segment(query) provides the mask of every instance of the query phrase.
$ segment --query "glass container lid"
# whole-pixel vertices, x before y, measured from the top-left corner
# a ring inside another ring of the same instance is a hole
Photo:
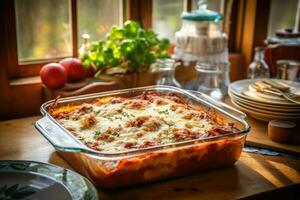
[[[216,22],[216,23],[222,20],[223,17],[222,16],[220,13],[210,10],[207,9],[207,1],[205,0],[198,0],[198,10],[195,10],[191,12],[183,12],[181,16],[182,19],[192,21],[209,21]]]

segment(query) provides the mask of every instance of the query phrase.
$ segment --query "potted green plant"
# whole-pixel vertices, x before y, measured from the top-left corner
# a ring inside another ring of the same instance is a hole
[[[159,39],[154,31],[143,29],[136,21],[126,21],[122,27],[116,26],[112,26],[110,31],[107,35],[105,39],[92,42],[88,53],[84,53],[81,57],[84,66],[88,67],[92,66],[97,70],[95,77],[105,80],[112,80],[129,79],[129,82],[134,86],[138,86],[138,80],[131,80],[137,78],[148,72],[150,65],[156,62],[157,59],[169,58],[170,56],[167,51],[170,45],[169,39]]]

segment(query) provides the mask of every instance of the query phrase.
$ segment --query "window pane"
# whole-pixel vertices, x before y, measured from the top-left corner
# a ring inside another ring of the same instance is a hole
[[[88,33],[91,37],[91,41],[100,39],[105,37],[105,35],[110,29],[112,25],[119,25],[122,21],[122,7],[121,0],[77,0],[78,16],[78,40],[80,45],[82,40],[82,34]]]
[[[179,30],[181,25],[181,20],[180,16],[183,10],[183,0],[153,0],[153,30],[158,33],[159,38],[160,37],[169,38],[173,43],[174,39],[174,36],[175,32]]]
[[[72,55],[71,34],[71,28],[69,14],[69,0],[53,0],[49,1],[41,0],[15,0],[17,34],[18,54],[19,62],[33,60],[68,56]]]
[[[291,28],[293,29],[295,24],[298,1],[296,0],[284,0],[284,4],[282,0],[272,0],[271,3],[271,7],[269,19],[268,31],[268,35],[270,36],[275,34],[276,30],[280,29]]]

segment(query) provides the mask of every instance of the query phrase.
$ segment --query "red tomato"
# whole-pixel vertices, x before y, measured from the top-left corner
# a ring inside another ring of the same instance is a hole
[[[79,81],[84,79],[86,74],[85,70],[80,59],[74,58],[66,58],[62,60],[58,63],[60,64],[64,67],[67,73],[68,81],[69,82],[74,82]]]
[[[59,64],[55,63],[50,63],[45,65],[44,65],[40,71],[40,76],[43,84],[47,87],[52,89],[56,89],[60,88],[64,86],[67,80],[67,74],[63,66]]]
[[[85,69],[85,77],[92,77],[95,73],[95,71],[93,67],[88,67],[90,68]]]

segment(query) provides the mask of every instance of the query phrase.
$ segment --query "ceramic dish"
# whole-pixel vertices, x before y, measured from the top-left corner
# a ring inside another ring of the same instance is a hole
[[[297,107],[274,105],[270,106],[270,104],[260,103],[261,102],[256,102],[246,99],[242,98],[238,96],[237,96],[231,92],[228,93],[232,100],[240,102],[246,105],[248,105],[255,108],[264,110],[273,111],[289,113],[300,113],[300,106],[298,109]]]
[[[98,198],[97,192],[93,185],[85,178],[74,172],[51,164],[44,163],[33,161],[11,160],[4,161],[0,161],[0,197],[4,199],[39,199],[48,200],[53,199],[76,200],[97,200]]]
[[[279,111],[272,111],[264,109],[256,108],[247,104],[245,104],[241,102],[234,100],[236,101],[232,101],[235,103],[247,109],[249,109],[253,111],[260,112],[266,114],[270,114],[276,116],[280,115],[288,117],[300,117],[300,113],[294,112],[295,113],[290,113]]]
[[[249,89],[249,85],[253,84],[253,83],[258,81],[262,81],[264,79],[246,79],[238,81],[237,81],[231,84],[230,85],[228,90],[237,96],[246,99],[256,102],[275,105],[282,105],[287,106],[285,105],[298,107],[300,106],[296,104],[291,102],[285,101],[277,101],[256,96],[248,96],[243,93],[247,92]],[[287,81],[285,81],[283,82],[292,86],[300,88],[300,84],[295,82]]]
[[[281,96],[276,95],[272,94],[263,93],[257,92],[257,91],[254,87],[253,89],[253,85],[250,85],[249,87],[249,91],[244,92],[245,95],[249,96],[253,95],[254,98],[260,98],[272,100],[277,101],[279,101],[290,102]],[[247,94],[247,92],[249,93],[251,94]]]
[[[244,107],[233,101],[231,102],[239,109],[247,113],[254,118],[259,120],[266,121],[270,121],[275,119],[284,120],[298,121],[300,120],[300,116],[287,116],[275,114],[267,114],[260,111],[256,111],[252,109]]]
[[[276,114],[290,116],[300,116],[300,112],[298,111],[288,111],[284,109],[275,109],[271,107],[267,107],[265,108],[261,107],[251,104],[246,103],[242,101],[236,99],[232,99],[234,102],[240,104],[240,105],[245,107],[259,112],[263,112],[267,114]]]
[[[266,101],[273,104],[280,104],[284,103],[287,104],[291,102],[285,99],[279,98],[273,98],[273,96],[265,94],[252,91],[245,91],[243,94],[247,96],[249,99],[249,97],[255,99],[257,101]]]

